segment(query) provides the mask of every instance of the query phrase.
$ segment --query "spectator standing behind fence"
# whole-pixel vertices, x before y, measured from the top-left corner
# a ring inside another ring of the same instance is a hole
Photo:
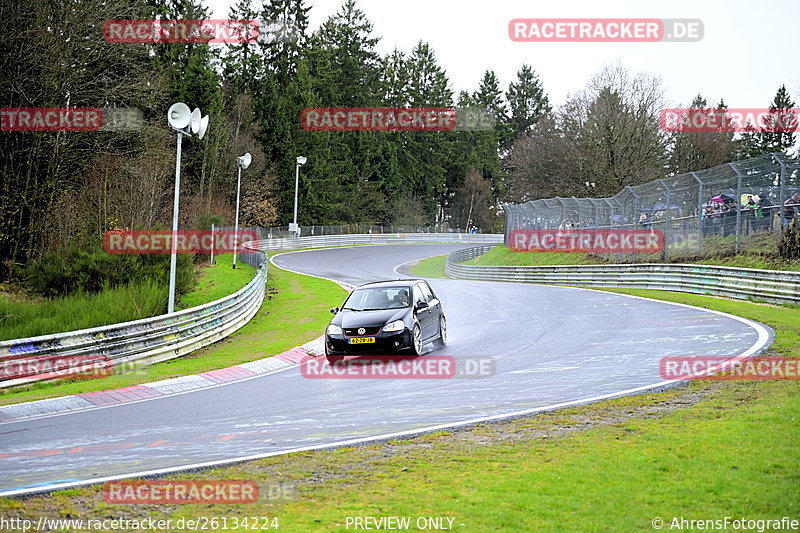
[[[784,202],[783,225],[784,229],[787,229],[796,215],[800,209],[800,193],[796,193]]]
[[[775,209],[775,203],[772,199],[768,191],[762,189],[756,197],[761,199],[758,200],[758,204],[763,214],[763,217],[756,226],[761,230],[771,231],[773,227],[776,212]]]
[[[701,213],[701,217],[702,231],[704,235],[709,235],[713,234],[716,230],[713,220],[714,216],[714,204],[709,203],[704,205]]]
[[[763,215],[760,210],[756,198],[759,197],[752,195],[746,195],[742,207],[745,211],[745,216],[743,220],[743,229],[745,234],[754,233],[756,228],[756,217],[761,218]]]
[[[638,223],[648,229],[650,229],[652,225],[652,220],[649,215],[648,213],[641,213]]]

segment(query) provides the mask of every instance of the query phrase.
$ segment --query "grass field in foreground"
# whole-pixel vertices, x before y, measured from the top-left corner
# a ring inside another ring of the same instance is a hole
[[[662,393],[640,395],[460,430],[365,446],[280,456],[202,472],[172,475],[167,479],[255,479],[265,493],[280,484],[286,497],[248,505],[126,506],[105,504],[99,486],[70,490],[23,500],[0,499],[0,513],[7,517],[65,516],[90,518],[127,517],[265,516],[278,517],[281,531],[346,531],[347,516],[409,516],[444,516],[453,518],[456,531],[653,531],[653,518],[663,519],[667,530],[675,517],[690,519],[744,518],[769,519],[800,516],[800,437],[800,387],[797,381],[748,382],[742,381],[699,381]],[[776,330],[775,354],[800,356],[800,314],[797,310],[707,297],[643,290],[617,291],[733,312],[768,324]]]
[[[140,367],[134,371],[89,381],[80,381],[40,383],[12,390],[0,389],[0,405],[36,400],[85,392],[123,387],[222,368],[274,355],[320,336],[330,320],[329,308],[341,304],[346,292],[334,283],[285,271],[270,265],[266,296],[261,308],[249,323],[229,337],[187,356],[154,365]],[[212,283],[200,283],[199,288],[205,292],[205,296],[213,300],[214,293],[223,283],[216,284]],[[224,269],[226,265],[222,262],[214,268]],[[223,292],[232,289],[236,285],[224,287]],[[227,268],[232,270],[228,259]]]

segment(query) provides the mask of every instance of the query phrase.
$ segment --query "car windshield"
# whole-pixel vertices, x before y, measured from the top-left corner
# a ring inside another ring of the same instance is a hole
[[[408,307],[410,303],[409,288],[400,286],[402,287],[386,287],[362,288],[354,290],[345,302],[343,308],[358,311],[391,309]]]

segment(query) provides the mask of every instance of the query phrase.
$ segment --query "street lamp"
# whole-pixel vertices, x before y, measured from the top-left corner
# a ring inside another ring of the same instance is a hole
[[[240,187],[242,170],[248,168],[252,160],[250,152],[237,158],[238,174],[237,185],[236,208],[235,221],[234,244],[233,269],[236,269],[236,264],[238,241],[238,224],[239,214],[240,192]]]
[[[185,103],[177,102],[168,109],[168,122],[171,128],[177,132],[177,148],[172,230],[169,289],[168,314],[174,313],[175,299],[176,269],[177,255],[177,240],[180,184],[180,173],[182,140],[183,134],[190,137],[195,133],[201,140],[207,130],[209,119],[208,115],[201,117],[201,112],[198,107],[192,112]]]
[[[298,200],[299,176],[299,168],[307,162],[307,158],[303,156],[298,156],[296,159],[296,176],[295,185],[294,208],[294,214],[293,223],[289,229],[290,232],[294,232],[299,238],[299,228],[297,222]]]

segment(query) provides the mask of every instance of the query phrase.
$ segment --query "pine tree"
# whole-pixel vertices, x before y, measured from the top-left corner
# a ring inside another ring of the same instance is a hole
[[[507,109],[495,72],[487,70],[480,82],[477,90],[473,93],[472,98],[477,108],[484,110],[492,120],[494,126],[492,130],[476,132],[475,136],[477,161],[474,166],[491,184],[495,196],[501,195],[504,188],[504,176],[500,164],[500,147],[509,138]]]
[[[763,131],[761,140],[765,153],[786,152],[795,145],[795,135],[794,131],[797,127],[799,118],[794,110],[795,104],[787,92],[785,85],[781,85],[769,107],[770,115],[764,128],[775,131]]]
[[[510,82],[506,95],[509,106],[508,129],[509,133],[503,145],[504,148],[508,148],[512,142],[524,133],[529,132],[544,114],[552,110],[548,97],[538,76],[530,65],[524,64],[517,73],[517,80]]]
[[[494,121],[495,129],[498,133],[500,139],[506,138],[506,126],[508,121],[506,104],[504,100],[503,94],[499,87],[499,82],[496,75],[493,71],[487,70],[480,82],[478,88],[473,94],[473,99],[476,105],[485,109],[487,113]]]
[[[448,196],[448,170],[452,157],[452,134],[448,132],[426,131],[422,132],[403,132],[402,151],[399,155],[404,180],[408,185],[405,194],[421,204],[421,213],[425,220],[432,223],[441,219]],[[412,50],[405,62],[409,81],[405,91],[407,104],[412,107],[453,107],[453,95],[448,78],[444,70],[439,64],[434,52],[428,44],[420,41]],[[400,202],[407,203],[408,197]]]
[[[263,38],[259,38],[263,51],[263,55],[267,68],[275,73],[279,84],[283,85],[291,80],[296,72],[297,62],[305,43],[308,26],[308,13],[311,7],[305,7],[305,0],[270,0],[264,3],[260,15],[265,25]]]
[[[678,174],[695,171],[720,165],[732,161],[736,158],[736,146],[733,133],[728,129],[729,121],[726,116],[727,106],[722,98],[713,110],[709,107],[705,98],[698,94],[693,100],[690,106],[691,110],[705,110],[710,115],[718,115],[720,126],[718,131],[708,132],[678,131],[671,135],[671,148],[669,158],[669,168],[672,173]]]
[[[794,108],[795,104],[790,97],[784,84],[778,90],[769,107],[770,114],[762,124],[747,124],[746,129],[739,140],[737,154],[740,159],[755,157],[775,152],[786,152],[794,146],[796,134],[792,131],[769,131],[774,130],[786,130],[796,129],[799,118],[796,112],[790,111]]]
[[[349,0],[307,40],[297,63],[298,69],[302,68],[303,78],[284,86],[275,78],[272,86],[274,93],[287,95],[278,100],[289,113],[276,113],[276,117],[284,117],[276,125],[284,128],[285,134],[279,132],[280,152],[274,155],[279,164],[279,184],[282,220],[291,220],[294,189],[295,156],[308,155],[308,162],[301,170],[299,223],[303,224],[338,223],[376,221],[385,216],[379,174],[381,137],[372,132],[312,132],[300,130],[296,125],[302,108],[312,105],[330,107],[366,107],[380,105],[380,58],[375,49],[378,39],[371,36],[373,26],[353,0]]]
[[[263,79],[265,63],[263,56],[262,46],[258,41],[250,40],[248,35],[241,35],[242,42],[228,44],[222,59],[222,69],[223,77],[230,87],[232,94],[237,95],[248,92],[252,95],[256,95],[258,83]],[[259,13],[254,4],[255,0],[239,0],[231,6],[228,16],[230,20],[239,20],[254,21],[258,19]]]

